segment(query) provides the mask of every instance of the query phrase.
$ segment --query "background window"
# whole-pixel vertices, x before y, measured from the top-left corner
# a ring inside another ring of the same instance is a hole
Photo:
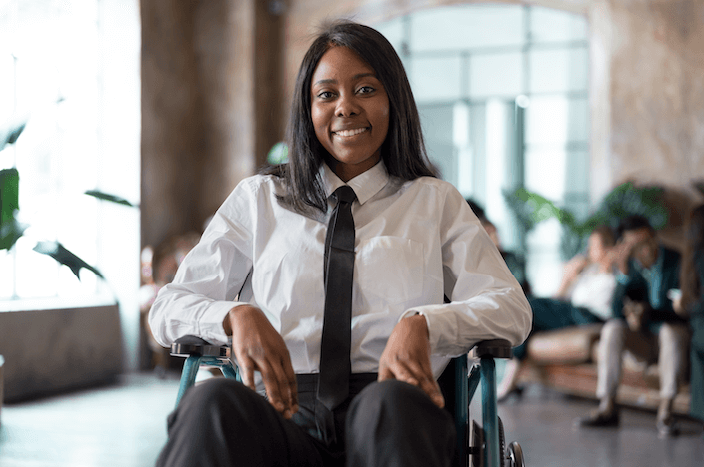
[[[20,220],[31,226],[11,251],[0,251],[0,311],[16,311],[119,301],[127,352],[137,348],[139,311],[137,299],[139,284],[139,209],[100,201],[84,194],[86,190],[97,190],[116,195],[138,205],[140,189],[140,39],[139,4],[137,0],[7,0],[0,3],[0,126],[4,127],[14,121],[26,119],[27,125],[17,143],[0,151],[0,169],[16,167],[20,175],[19,198]],[[38,240],[55,240],[103,273],[105,281],[83,269],[80,282],[68,268],[32,250]],[[135,368],[136,356],[135,352],[128,356],[127,366]]]
[[[588,26],[585,18],[566,12],[538,7],[514,5],[459,5],[419,11],[375,26],[388,37],[405,63],[419,108],[430,158],[441,171],[443,178],[454,184],[465,197],[470,197],[485,207],[488,217],[498,228],[504,248],[521,252],[526,256],[528,277],[536,295],[551,295],[557,288],[562,271],[561,228],[556,221],[547,221],[525,235],[504,201],[503,191],[523,186],[586,218],[589,210]]]

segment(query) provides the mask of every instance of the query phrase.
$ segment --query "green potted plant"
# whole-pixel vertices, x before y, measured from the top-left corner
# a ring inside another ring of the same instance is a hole
[[[20,178],[18,170],[14,168],[0,170],[0,250],[11,250],[23,235],[29,226],[19,221],[18,217],[19,209],[19,186]],[[66,266],[80,279],[80,269],[86,269],[103,278],[100,271],[83,260],[63,246],[60,242],[53,240],[38,240],[33,248],[35,252],[51,257],[60,264]],[[0,129],[0,152],[6,147],[15,144],[25,129],[26,121],[7,124],[4,129]],[[125,199],[95,190],[89,190],[84,193],[101,200],[115,203],[126,206],[137,207]]]
[[[571,258],[585,248],[587,239],[592,230],[599,225],[609,225],[614,231],[625,217],[636,214],[645,216],[656,230],[664,227],[668,220],[668,213],[663,202],[664,191],[661,187],[653,186],[638,187],[629,181],[617,186],[603,198],[596,211],[586,219],[581,221],[569,210],[558,207],[555,203],[536,193],[522,188],[503,193],[507,203],[526,233],[539,223],[553,218],[557,219],[563,227],[563,235],[561,241],[561,252],[564,259]]]

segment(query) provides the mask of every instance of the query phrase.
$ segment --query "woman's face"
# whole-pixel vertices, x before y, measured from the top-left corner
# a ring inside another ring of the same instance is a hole
[[[387,136],[389,124],[389,100],[385,90],[373,69],[354,52],[346,47],[337,46],[329,49],[322,57],[313,74],[311,89],[311,108],[312,120],[317,139],[334,159],[326,161],[337,175],[345,182],[373,167],[381,158],[381,146]]]
[[[604,245],[603,239],[600,234],[595,232],[590,235],[588,239],[588,254],[590,261],[594,263],[598,263],[602,261],[608,253],[609,248]]]

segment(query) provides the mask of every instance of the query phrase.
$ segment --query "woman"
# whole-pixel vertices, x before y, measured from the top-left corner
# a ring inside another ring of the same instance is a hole
[[[273,465],[349,466],[376,465],[448,465],[453,453],[454,429],[436,380],[451,356],[462,354],[479,339],[504,338],[518,345],[530,328],[530,309],[523,293],[462,197],[451,185],[434,178],[424,150],[418,114],[401,61],[388,41],[377,30],[345,21],[331,26],[320,34],[306,53],[297,79],[289,127],[289,164],[241,182],[213,217],[200,242],[184,260],[174,281],[161,291],[150,313],[150,326],[164,346],[183,335],[191,333],[222,344],[232,335],[232,348],[245,384],[223,379],[210,380],[188,392],[170,419],[169,440],[159,460],[160,465],[232,465],[268,466]],[[324,292],[332,272],[326,263],[342,249],[326,237],[338,224],[327,225],[351,209],[354,230],[352,291],[349,352],[337,363],[350,367],[343,400],[332,403],[321,395],[329,372],[321,370],[329,302],[337,303],[335,292]],[[235,301],[251,276],[251,300]],[[452,302],[443,304],[444,293]]]
[[[692,331],[690,358],[691,371],[690,378],[691,396],[690,415],[704,421],[704,291],[703,287],[704,281],[704,205],[700,205],[691,211],[685,230],[685,245],[682,258],[680,282],[681,296],[673,296],[673,307],[678,314],[689,318],[691,333]]]
[[[530,297],[530,302],[533,313],[533,332],[552,330],[573,326],[604,322],[611,317],[611,302],[616,285],[613,262],[614,234],[608,226],[598,226],[591,233],[588,240],[588,252],[586,257],[582,255],[575,256],[566,264],[561,284],[553,298],[542,298]],[[511,393],[520,392],[517,382],[521,367],[526,355],[527,339],[524,343],[514,349],[514,358],[507,363],[502,379],[497,390],[497,396],[500,401],[506,399]]]

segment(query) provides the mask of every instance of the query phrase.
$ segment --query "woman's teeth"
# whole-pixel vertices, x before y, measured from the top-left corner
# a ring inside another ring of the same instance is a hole
[[[357,135],[367,131],[367,128],[358,128],[360,129],[346,130],[341,130],[333,133],[336,135],[339,136],[347,137]]]

